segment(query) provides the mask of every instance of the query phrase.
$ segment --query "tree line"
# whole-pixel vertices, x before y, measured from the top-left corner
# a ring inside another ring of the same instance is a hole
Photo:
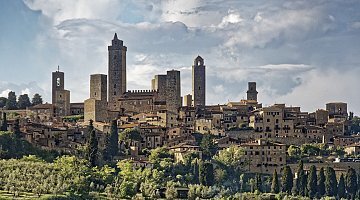
[[[10,91],[7,98],[5,97],[0,97],[0,108],[4,108],[8,110],[25,109],[28,107],[37,105],[43,103],[43,100],[40,94],[37,93],[33,95],[33,97],[30,102],[29,94],[23,94],[21,95],[17,98],[16,92]]]
[[[284,193],[308,197],[312,199],[315,198],[319,198],[327,196],[330,197],[335,197],[339,199],[343,198],[352,199],[358,199],[360,194],[359,193],[358,176],[356,172],[353,168],[349,168],[346,174],[341,174],[339,179],[336,178],[335,170],[331,167],[321,168],[318,173],[315,165],[311,166],[308,172],[304,171],[303,163],[304,162],[300,161],[296,173],[296,179],[290,167],[286,166],[282,171],[281,182],[275,169],[272,179],[271,192],[276,193],[282,192]]]

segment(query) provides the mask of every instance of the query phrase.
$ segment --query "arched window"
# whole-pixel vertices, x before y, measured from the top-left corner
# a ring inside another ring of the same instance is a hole
[[[56,80],[56,85],[59,87],[61,84],[61,79],[58,77]]]

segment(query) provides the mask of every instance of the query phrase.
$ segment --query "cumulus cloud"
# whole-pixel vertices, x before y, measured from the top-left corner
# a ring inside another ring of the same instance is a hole
[[[150,89],[150,79],[156,74],[163,74],[170,69],[181,69],[182,87],[182,94],[191,93],[191,66],[193,59],[200,54],[205,60],[207,76],[207,103],[215,104],[238,100],[244,98],[248,81],[258,81],[259,99],[266,104],[281,101],[291,104],[301,103],[306,108],[312,109],[316,106],[323,105],[324,101],[340,99],[355,104],[350,98],[360,98],[359,92],[337,91],[329,93],[320,93],[321,88],[336,88],[323,83],[329,81],[344,87],[348,84],[331,79],[352,80],[360,65],[360,61],[356,53],[360,51],[360,37],[358,33],[360,17],[357,11],[360,6],[358,1],[307,1],[303,0],[287,1],[219,0],[196,0],[192,1],[176,0],[161,1],[157,0],[124,1],[110,0],[91,2],[84,0],[75,1],[39,0],[24,0],[27,8],[40,13],[39,22],[45,30],[38,32],[34,41],[34,57],[39,58],[37,72],[34,76],[45,93],[50,94],[49,84],[51,73],[59,63],[61,70],[65,71],[66,89],[71,90],[71,101],[81,101],[88,97],[89,75],[93,73],[107,73],[107,48],[115,31],[128,48],[127,57],[128,89]],[[316,99],[311,102],[307,96],[300,102],[302,94],[315,95]],[[0,82],[0,92],[10,88]],[[313,87],[314,93],[307,93],[317,82],[319,87]],[[24,85],[18,92],[28,88],[32,91],[30,87]],[[360,106],[354,106],[354,110],[360,112]],[[315,94],[321,94],[321,98]]]

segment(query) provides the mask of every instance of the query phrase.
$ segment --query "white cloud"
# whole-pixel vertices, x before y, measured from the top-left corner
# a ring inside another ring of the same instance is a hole
[[[71,90],[71,100],[80,101],[88,97],[88,82],[90,73],[107,73],[107,48],[115,31],[128,48],[127,57],[128,89],[150,89],[150,81],[154,74],[163,74],[170,69],[181,69],[183,95],[191,92],[191,72],[190,67],[194,58],[199,54],[205,59],[207,75],[207,90],[208,103],[223,103],[229,100],[237,100],[245,96],[247,81],[257,81],[262,101],[271,103],[280,96],[279,101],[286,100],[288,104],[298,103],[296,98],[290,99],[297,92],[305,92],[300,89],[310,82],[331,81],[325,78],[318,79],[314,74],[321,75],[320,71],[331,72],[331,77],[335,78],[334,73],[360,67],[360,61],[354,52],[360,51],[359,36],[355,33],[359,26],[360,16],[350,9],[359,7],[358,2],[345,4],[340,1],[256,1],[250,0],[238,1],[200,0],[188,1],[184,0],[118,1],[105,0],[101,2],[40,0],[25,0],[27,6],[32,9],[41,11],[43,17],[40,21],[47,30],[39,33],[36,38],[33,57],[37,57],[41,60],[49,59],[37,68],[34,80],[39,80],[39,84],[49,95],[51,89],[49,85],[52,68],[59,64],[66,77],[66,89]],[[312,102],[304,100],[304,107],[309,108],[313,105],[323,105],[323,100],[332,98],[333,94],[323,93],[323,98]],[[337,77],[352,79],[350,74],[340,73]],[[44,58],[43,52],[49,52],[50,58]],[[11,87],[2,87],[0,82],[0,92]],[[353,92],[356,98],[360,98],[359,92]],[[353,13],[347,16],[342,13]],[[25,86],[21,89],[29,88]]]

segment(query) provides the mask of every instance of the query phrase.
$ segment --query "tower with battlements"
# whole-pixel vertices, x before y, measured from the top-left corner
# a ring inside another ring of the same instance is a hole
[[[206,86],[205,66],[203,58],[199,56],[197,56],[194,61],[194,63],[192,67],[192,90],[193,102],[193,106],[197,107],[201,107],[205,106]]]
[[[126,92],[126,55],[127,47],[123,45],[123,41],[118,39],[116,32],[112,41],[112,45],[108,47],[108,96],[109,106],[112,107],[116,105],[117,101],[121,96],[123,94]]]

